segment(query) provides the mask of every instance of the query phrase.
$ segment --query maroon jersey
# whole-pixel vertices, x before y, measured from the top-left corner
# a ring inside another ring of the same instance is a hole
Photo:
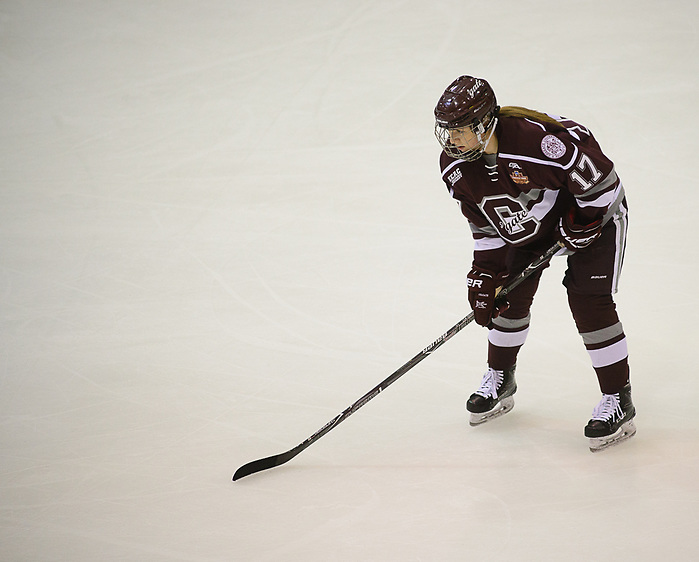
[[[468,220],[474,239],[474,261],[504,264],[503,251],[510,246],[535,249],[553,244],[555,231],[560,217],[574,204],[579,224],[588,224],[598,219],[609,220],[624,198],[623,188],[612,163],[603,153],[590,131],[583,126],[565,118],[554,117],[565,129],[526,118],[502,117],[497,125],[498,155],[484,155],[473,163],[456,159],[442,152],[440,161],[443,179],[452,196],[459,202],[462,212]]]

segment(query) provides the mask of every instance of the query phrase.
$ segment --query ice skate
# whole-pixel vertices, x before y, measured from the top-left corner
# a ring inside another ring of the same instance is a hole
[[[631,397],[631,387],[628,383],[619,394],[604,394],[601,401],[594,410],[592,417],[585,428],[585,436],[590,438],[590,451],[595,452],[601,451],[630,439],[637,432],[633,419],[636,413]]]
[[[513,395],[517,389],[514,373],[515,365],[505,371],[490,369],[484,375],[480,388],[466,401],[466,409],[471,413],[470,420],[470,425],[474,426],[479,425],[508,413],[514,406]]]

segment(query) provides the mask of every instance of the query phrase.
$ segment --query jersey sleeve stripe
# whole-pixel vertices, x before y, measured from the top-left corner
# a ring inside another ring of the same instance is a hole
[[[497,237],[498,234],[494,227],[490,226],[480,227],[476,225],[469,221],[468,223],[471,231],[474,237],[480,237],[484,236],[489,237]]]
[[[474,238],[474,251],[482,251],[493,250],[501,248],[506,245],[505,241],[500,238],[485,237],[483,238]]]
[[[611,208],[616,201],[620,201],[624,196],[623,184],[619,183],[616,189],[602,194],[593,200],[588,201],[576,197],[577,205],[581,208],[591,207],[598,208]]]
[[[607,190],[618,182],[618,177],[614,169],[607,175],[608,176],[595,186],[586,191],[585,193],[577,197],[580,201],[588,198],[601,192]]]

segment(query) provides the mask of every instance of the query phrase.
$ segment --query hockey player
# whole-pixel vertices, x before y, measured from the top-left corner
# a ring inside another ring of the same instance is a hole
[[[507,301],[497,298],[498,289],[557,241],[564,247],[560,253],[567,255],[567,269],[563,281],[567,291],[569,306],[597,377],[602,397],[584,431],[594,452],[630,438],[635,432],[626,340],[612,295],[616,292],[624,254],[627,225],[627,206],[623,187],[611,161],[605,155],[588,129],[572,120],[519,107],[498,107],[494,92],[486,80],[462,75],[446,89],[435,107],[435,134],[443,149],[440,159],[442,178],[469,224],[474,240],[473,265],[467,277],[468,297],[477,323],[488,328],[488,369],[479,388],[465,404],[471,415],[471,425],[477,425],[510,411],[514,404],[516,359],[519,350],[525,342],[530,324],[530,310],[541,275],[541,269],[507,295]]]

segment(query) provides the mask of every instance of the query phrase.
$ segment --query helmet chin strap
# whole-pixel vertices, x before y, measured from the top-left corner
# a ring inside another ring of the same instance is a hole
[[[482,156],[491,140],[496,128],[498,122],[498,118],[494,116],[491,120],[487,133],[487,137],[484,139],[480,138],[483,133],[477,133],[480,146],[464,153],[462,153],[462,158],[467,161],[476,161]]]
[[[485,152],[486,149],[495,131],[498,122],[498,118],[497,117],[493,117],[489,132],[487,138],[482,144],[483,149],[482,149],[481,153]]]

